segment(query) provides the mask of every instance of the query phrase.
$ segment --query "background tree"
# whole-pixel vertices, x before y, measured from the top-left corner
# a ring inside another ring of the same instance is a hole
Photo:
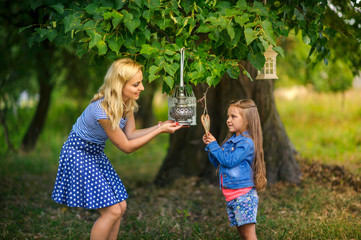
[[[276,52],[283,56],[283,49],[276,45],[294,29],[301,34],[303,42],[311,46],[309,62],[329,61],[333,41],[347,39],[347,47],[352,48],[359,53],[360,25],[359,9],[360,5],[359,1],[329,1],[325,0],[313,1],[269,1],[265,4],[255,1],[189,1],[134,0],[113,2],[104,0],[96,1],[73,1],[69,4],[62,2],[44,1],[41,8],[53,13],[48,19],[34,29],[35,34],[30,38],[30,42],[41,42],[49,40],[60,46],[75,42],[77,56],[82,56],[90,51],[109,59],[121,57],[131,57],[145,65],[145,77],[149,82],[162,79],[163,91],[168,92],[179,82],[179,51],[183,46],[187,48],[185,79],[188,89],[194,84],[197,98],[201,98],[207,86],[218,86],[209,90],[207,99],[212,122],[212,132],[219,140],[225,136],[224,111],[230,99],[251,98],[255,100],[259,110],[263,127],[265,158],[267,166],[267,177],[271,183],[282,180],[298,183],[300,179],[300,172],[294,157],[295,150],[288,138],[276,109],[273,94],[274,82],[270,80],[262,81],[252,81],[265,62],[263,53],[271,44]],[[200,175],[206,178],[213,179],[201,142],[202,129],[198,127],[193,131],[183,131],[171,137],[170,146],[167,156],[157,178],[158,182],[168,182],[182,175]],[[348,54],[347,62],[355,74],[360,65],[359,54]]]
[[[1,147],[1,151],[22,149],[28,152],[33,149],[46,121],[47,113],[51,103],[51,97],[55,86],[64,83],[68,88],[66,96],[81,99],[91,88],[94,93],[94,80],[92,80],[100,70],[104,72],[103,59],[99,62],[95,54],[86,56],[81,60],[75,55],[71,45],[58,47],[48,41],[34,44],[32,39],[28,39],[31,35],[31,31],[23,31],[29,27],[51,17],[51,13],[45,9],[39,8],[36,1],[17,1],[2,1],[0,7],[0,21],[1,51],[2,55],[0,71],[1,82],[0,87],[0,117],[5,144]],[[26,107],[21,106],[19,100],[21,95],[26,97]],[[52,36],[48,36],[48,40],[52,40]],[[91,62],[95,65],[90,68]]]

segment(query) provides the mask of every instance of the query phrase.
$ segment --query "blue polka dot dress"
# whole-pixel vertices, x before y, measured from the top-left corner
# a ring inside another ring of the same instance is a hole
[[[81,207],[89,209],[97,209],[107,207],[123,201],[129,197],[122,182],[104,152],[105,142],[101,143],[96,143],[87,141],[77,135],[73,128],[67,140],[63,145],[59,159],[59,165],[54,187],[52,195],[52,199],[58,203],[65,204],[71,207]]]

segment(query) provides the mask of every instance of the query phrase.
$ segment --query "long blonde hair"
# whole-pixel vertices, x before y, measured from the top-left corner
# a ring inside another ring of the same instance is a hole
[[[112,64],[109,68],[105,76],[103,85],[99,89],[97,93],[95,94],[91,100],[91,103],[104,97],[104,99],[101,105],[105,111],[109,120],[111,121],[111,125],[112,129],[117,128],[122,117],[126,117],[138,110],[138,106],[135,100],[131,99],[123,103],[122,92],[123,88],[126,82],[132,78],[141,70],[142,72],[143,66],[133,60],[129,58],[123,58],[115,61]]]
[[[240,113],[244,120],[243,132],[247,130],[250,136],[246,136],[253,140],[255,148],[255,155],[253,163],[253,174],[255,186],[258,191],[264,190],[267,184],[266,173],[266,168],[264,160],[263,143],[262,129],[259,114],[256,105],[253,100],[249,99],[240,100],[236,101],[230,103],[229,107],[237,107]],[[230,132],[224,142],[226,142],[234,133]]]

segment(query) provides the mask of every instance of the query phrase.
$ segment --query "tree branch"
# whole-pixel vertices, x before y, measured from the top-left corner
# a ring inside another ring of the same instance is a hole
[[[152,29],[161,34],[164,35],[168,42],[173,44],[175,42],[171,41],[171,40],[167,34],[162,30],[154,26],[149,23],[147,23],[147,26]]]

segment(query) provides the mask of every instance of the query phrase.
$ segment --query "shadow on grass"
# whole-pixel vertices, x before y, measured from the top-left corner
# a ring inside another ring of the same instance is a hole
[[[258,239],[361,239],[361,196],[347,180],[338,175],[339,168],[326,174],[326,168],[321,166],[321,170],[314,170],[319,168],[305,162],[301,162],[304,178],[301,186],[296,186],[285,183],[279,183],[268,187],[266,191],[260,192],[260,200],[257,229]],[[130,196],[128,200],[128,208],[121,225],[118,239],[238,239],[236,229],[229,226],[225,205],[225,201],[218,186],[209,185],[204,183],[197,178],[181,178],[173,184],[163,188],[158,188],[152,184],[151,180],[139,182],[129,178],[124,181]],[[57,204],[50,199],[52,189],[56,171],[42,172],[34,172],[21,170],[0,176],[0,205],[3,215],[0,224],[0,239],[89,239],[90,230],[98,215],[96,211],[72,208]],[[340,177],[336,185],[333,179],[333,175]]]

